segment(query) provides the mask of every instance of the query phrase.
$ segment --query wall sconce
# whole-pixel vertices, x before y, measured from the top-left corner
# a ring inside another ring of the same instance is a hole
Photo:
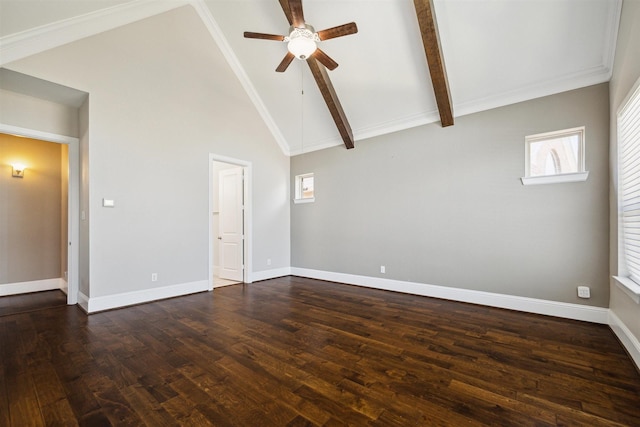
[[[25,166],[21,164],[13,164],[12,167],[12,176],[16,178],[24,178]]]

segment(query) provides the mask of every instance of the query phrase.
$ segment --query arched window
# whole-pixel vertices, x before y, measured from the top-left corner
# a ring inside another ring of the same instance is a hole
[[[545,175],[553,175],[562,173],[562,167],[558,153],[555,149],[551,149],[548,153],[546,158],[545,167]]]

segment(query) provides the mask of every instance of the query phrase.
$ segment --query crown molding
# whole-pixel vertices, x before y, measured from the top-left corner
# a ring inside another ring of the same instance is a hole
[[[580,72],[568,74],[549,81],[542,81],[488,97],[473,100],[456,104],[456,117],[464,116],[471,114],[548,96],[607,82],[609,81],[611,74],[611,69],[602,64]]]
[[[617,41],[622,10],[622,6],[623,0],[612,0],[613,4],[609,7],[608,22],[608,29],[604,43],[605,48],[603,54],[602,63],[604,67],[608,69],[608,73],[607,82],[611,79],[613,71]]]
[[[97,34],[162,13],[187,5],[191,5],[200,18],[243,87],[284,154],[290,156],[289,145],[265,105],[231,48],[214,18],[203,0],[136,0],[130,2],[49,24],[0,38],[0,66]]]
[[[222,32],[210,10],[206,5],[203,0],[190,0],[190,2],[200,17],[212,37],[220,49],[227,62],[245,90],[247,94],[270,131],[285,156],[291,156],[291,151],[286,139],[283,135],[249,78]]]
[[[354,139],[356,142],[392,133],[438,122],[441,120],[437,110],[431,111],[414,114],[367,127],[353,129]],[[300,146],[291,149],[290,155],[294,156],[337,146],[345,145],[339,136],[333,136],[313,141],[305,141],[304,147]]]
[[[13,62],[38,53],[97,34],[189,4],[187,0],[137,0],[111,7],[38,27],[0,38],[0,66]]]

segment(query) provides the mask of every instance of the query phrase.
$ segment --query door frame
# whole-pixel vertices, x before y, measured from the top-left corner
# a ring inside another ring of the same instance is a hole
[[[208,273],[209,281],[208,290],[212,292],[214,283],[214,277],[213,264],[215,245],[213,222],[214,203],[213,196],[214,191],[213,184],[214,175],[213,166],[213,161],[226,163],[242,167],[244,172],[243,189],[244,208],[243,223],[244,234],[243,255],[244,260],[243,273],[243,283],[251,283],[252,260],[251,256],[252,240],[252,199],[251,195],[252,169],[252,163],[248,161],[215,154],[209,152],[209,179],[208,183],[209,197],[209,244]]]
[[[34,129],[23,128],[11,125],[0,123],[0,133],[8,134],[25,137],[38,140],[68,145],[68,196],[67,217],[68,228],[67,237],[68,241],[67,248],[67,304],[74,305],[78,303],[79,283],[79,174],[79,138],[39,131]]]

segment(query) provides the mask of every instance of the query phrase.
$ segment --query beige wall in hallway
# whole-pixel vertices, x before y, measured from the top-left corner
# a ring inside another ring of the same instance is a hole
[[[62,241],[66,241],[66,236],[62,237],[62,223],[67,221],[62,216],[62,146],[59,144],[0,134],[0,285],[61,277],[62,255]],[[12,178],[12,163],[23,163],[26,167],[24,178]]]

